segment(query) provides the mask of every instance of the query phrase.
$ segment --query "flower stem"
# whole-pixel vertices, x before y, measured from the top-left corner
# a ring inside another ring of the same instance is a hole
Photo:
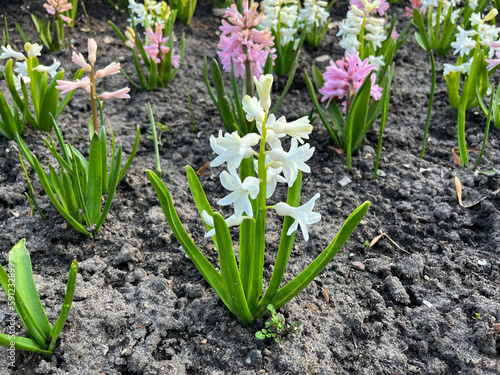
[[[253,73],[253,66],[251,61],[250,60],[247,47],[244,44],[243,49],[243,50],[246,55],[245,68],[245,83],[246,85],[245,90],[245,94],[251,96],[249,97],[253,97],[255,96],[254,92]],[[247,132],[250,133],[252,129],[253,121],[251,122],[245,120],[245,121],[247,125]]]
[[[422,147],[420,157],[422,158],[424,157],[425,149],[430,121],[432,109],[436,80],[436,71],[433,53],[432,49],[431,48],[430,55],[431,59],[432,75],[431,90],[429,98],[429,103],[424,131],[424,134],[422,143]]]
[[[92,62],[91,65],[90,77],[91,85],[91,94],[90,92],[91,99],[92,113],[93,125],[95,133],[99,134],[99,125],[97,113],[97,106],[96,91],[95,82],[94,65]]]

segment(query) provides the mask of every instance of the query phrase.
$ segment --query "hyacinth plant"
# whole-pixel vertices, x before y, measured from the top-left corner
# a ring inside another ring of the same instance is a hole
[[[3,119],[10,119],[10,126],[6,126],[2,134],[9,139],[13,139],[17,131],[21,135],[24,126],[20,124],[15,124],[16,112],[15,108],[19,109],[23,119],[21,122],[27,121],[32,127],[48,132],[52,130],[53,119],[59,116],[74,94],[70,92],[60,100],[60,92],[56,89],[57,81],[64,77],[64,70],[59,70],[61,63],[54,58],[52,66],[40,65],[37,57],[41,55],[42,45],[26,43],[24,47],[26,56],[21,52],[16,51],[9,45],[1,47],[0,60],[8,59],[4,69],[4,74],[8,90],[11,94],[14,107],[9,116],[9,109],[4,100],[0,97],[0,113]],[[74,80],[80,79],[84,71],[80,70],[74,74]],[[33,114],[31,108],[35,109]]]
[[[330,20],[329,15],[330,17],[329,11],[336,1],[328,2],[321,0],[304,0],[304,5],[299,12],[299,24],[305,34],[305,40],[311,47],[317,47],[321,42],[328,28]]]
[[[51,20],[47,21],[37,18],[33,13],[31,16],[37,31],[39,34],[39,41],[52,51],[57,51],[64,45],[65,33],[65,26],[73,27],[77,8],[78,0],[46,0],[43,6],[46,10]],[[25,43],[29,41],[20,25],[16,22],[16,26],[22,37]]]
[[[487,116],[494,116],[493,112],[489,113],[484,104],[484,99],[490,86],[489,77],[497,68],[500,63],[500,58],[495,59],[494,57],[500,57],[500,45],[499,36],[500,28],[495,26],[494,20],[498,12],[494,7],[484,16],[480,13],[472,13],[470,20],[470,29],[463,29],[459,25],[455,40],[451,45],[455,50],[454,54],[458,55],[456,65],[444,64],[444,75],[448,90],[448,94],[451,106],[458,109],[457,130],[458,142],[461,162],[464,169],[468,162],[467,148],[465,134],[465,117],[467,108],[480,105]],[[486,130],[483,144],[483,148],[486,142],[487,132]],[[461,77],[463,82],[461,92],[460,89]]]
[[[169,1],[171,8],[177,11],[177,17],[185,26],[190,24],[197,4],[197,0],[171,0]]]
[[[241,5],[243,10],[239,12],[236,4],[232,4],[225,12],[220,29],[222,32],[220,40],[218,54],[221,60],[223,70],[231,73],[231,90],[226,90],[221,70],[217,61],[213,59],[211,65],[212,79],[215,93],[210,83],[208,72],[208,63],[205,57],[204,70],[204,79],[209,95],[219,111],[222,121],[229,132],[236,131],[242,136],[248,133],[257,131],[255,121],[248,121],[243,110],[240,98],[246,95],[253,96],[255,90],[253,76],[258,78],[263,74],[271,74],[273,70],[273,61],[275,57],[274,38],[268,29],[261,30],[258,26],[265,20],[263,14],[258,14],[257,10],[258,4],[244,0]],[[285,87],[275,106],[271,109],[271,113],[276,113],[283,99],[286,95],[291,85],[296,70],[298,58],[292,62],[292,68]],[[239,78],[243,80],[243,88],[241,94],[238,82]]]
[[[129,98],[128,92],[130,88],[125,88],[112,92],[103,92],[98,95],[96,91],[97,79],[118,73],[120,69],[120,64],[112,63],[100,70],[95,71],[97,44],[93,39],[89,39],[88,46],[88,63],[81,53],[73,52],[72,61],[90,75],[75,81],[58,80],[57,88],[65,94],[81,87],[90,95],[92,112],[89,123],[90,141],[89,161],[76,148],[64,141],[60,129],[54,120],[54,126],[61,153],[59,153],[51,137],[44,139],[46,146],[57,160],[59,165],[59,175],[54,167],[49,164],[49,174],[44,170],[37,158],[17,134],[16,137],[21,153],[35,171],[45,192],[56,209],[75,229],[88,236],[96,235],[108,214],[117,185],[124,176],[130,165],[137,151],[140,135],[140,129],[137,125],[137,134],[131,154],[124,166],[121,166],[122,154],[122,148],[121,144],[116,150],[114,135],[111,127],[112,143],[112,152],[111,159],[108,163],[107,138],[104,126],[100,126],[103,122],[103,108],[102,101],[114,98]],[[103,195],[107,195],[103,209],[101,209]]]
[[[342,38],[339,44],[348,53],[352,56],[356,50],[361,60],[368,59],[370,63],[375,65],[378,76],[380,81],[384,79],[386,70],[392,63],[394,54],[407,39],[410,35],[408,31],[411,24],[405,25],[400,34],[396,30],[396,16],[392,17],[391,22],[387,22],[385,17],[389,8],[389,5],[386,0],[352,0],[345,19],[341,21],[337,35]]]
[[[134,87],[150,91],[160,87],[165,87],[173,80],[183,59],[185,51],[185,45],[184,34],[181,39],[180,55],[175,53],[175,49],[172,44],[177,40],[174,34],[173,27],[175,22],[177,11],[172,11],[163,2],[158,4],[163,5],[161,17],[146,17],[138,19],[139,23],[147,25],[145,29],[144,43],[139,36],[135,22],[135,18],[131,17],[131,24],[123,34],[113,22],[109,21],[109,23],[118,36],[131,51],[133,55],[134,65],[138,77],[139,83],[137,83],[122,71],[124,75]],[[137,12],[133,10],[133,15]]]
[[[314,83],[319,92],[319,96],[306,71],[304,71],[305,80],[312,100],[319,117],[330,135],[338,147],[345,151],[347,162],[347,170],[351,170],[351,156],[361,145],[365,135],[382,111],[379,139],[374,176],[376,178],[380,155],[383,131],[386,123],[390,93],[390,89],[393,73],[393,65],[387,69],[380,87],[376,82],[376,64],[370,64],[368,58],[361,60],[357,50],[352,55],[346,52],[346,57],[335,62],[331,61],[323,76],[317,67],[313,67],[313,77]],[[325,110],[321,107],[320,102],[326,102]],[[337,102],[341,102],[340,108]]]
[[[412,18],[412,23],[416,26],[418,30],[415,34],[415,38],[420,47],[430,54],[431,68],[431,88],[422,144],[420,157],[424,157],[430,122],[436,82],[436,70],[434,56],[434,50],[441,56],[445,56],[452,47],[451,45],[455,38],[455,30],[459,24],[459,17],[462,16],[462,20],[461,27],[468,27],[470,24],[470,16],[475,11],[482,12],[489,0],[470,1],[466,1],[464,7],[460,9],[458,1],[439,0],[411,0],[411,8],[406,6],[407,16]]]
[[[22,322],[29,338],[8,334],[0,333],[0,345],[10,348],[14,345],[15,349],[40,353],[49,358],[54,354],[56,343],[68,317],[73,300],[77,275],[77,262],[73,261],[69,273],[65,297],[62,305],[60,315],[53,326],[49,322],[40,300],[34,281],[30,256],[26,248],[26,241],[24,238],[12,248],[9,254],[8,273],[0,264],[0,282],[11,305]],[[13,315],[11,321],[16,320]]]
[[[262,30],[270,30],[274,39],[275,54],[273,72],[279,77],[289,72],[292,68],[298,58],[299,52],[307,33],[303,32],[299,38],[299,34],[298,0],[263,0],[261,3],[264,19],[259,26]]]
[[[187,167],[187,176],[192,196],[207,230],[205,237],[211,237],[218,251],[220,273],[205,257],[185,230],[175,210],[170,193],[161,180],[151,171],[146,172],[157,194],[169,225],[183,249],[207,281],[215,290],[228,309],[244,324],[250,324],[266,313],[269,303],[279,309],[308,285],[326,266],[345,243],[369,208],[369,202],[365,202],[350,215],[335,238],[323,252],[295,278],[280,288],[299,225],[305,240],[309,239],[308,226],[321,220],[321,214],[312,211],[319,194],[315,194],[308,202],[300,207],[302,172],[311,172],[307,163],[315,150],[303,141],[309,138],[312,127],[307,116],[288,123],[284,117],[277,118],[270,112],[272,75],[264,75],[254,81],[261,98],[245,96],[242,101],[247,118],[257,121],[258,134],[250,133],[242,137],[236,132],[223,134],[219,131],[219,136],[210,138],[212,149],[218,156],[210,164],[215,167],[226,163],[227,167],[220,175],[221,185],[231,193],[218,201],[218,205],[234,205],[234,214],[225,219],[218,213],[213,211],[206,197],[197,175],[191,167]],[[263,276],[267,211],[272,209],[285,218],[272,276],[264,294]],[[279,183],[288,185],[287,202],[280,202],[273,205],[268,204]],[[230,231],[230,226],[239,226],[239,263],[236,258]],[[281,139],[287,136],[291,137],[290,151],[284,151]],[[258,147],[258,151],[253,150],[254,145]]]

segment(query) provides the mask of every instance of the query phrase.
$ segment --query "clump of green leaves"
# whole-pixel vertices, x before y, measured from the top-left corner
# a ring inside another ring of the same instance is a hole
[[[286,323],[284,318],[280,317],[280,316],[276,311],[273,305],[269,304],[267,307],[268,311],[272,314],[270,320],[266,321],[265,328],[260,331],[256,332],[255,336],[259,339],[272,338],[277,342],[281,342],[286,335],[300,332],[300,327],[302,323],[298,322],[292,323]]]
[[[9,254],[9,275],[0,264],[0,283],[25,328],[29,338],[15,336],[9,332],[9,334],[0,333],[0,345],[8,347],[14,346],[16,350],[23,350],[37,352],[50,358],[54,353],[56,342],[66,322],[73,300],[77,274],[77,262],[73,261],[69,274],[65,298],[58,318],[55,324],[51,326],[41,303],[34,281],[30,256],[25,245],[27,240],[23,239],[13,247]]]

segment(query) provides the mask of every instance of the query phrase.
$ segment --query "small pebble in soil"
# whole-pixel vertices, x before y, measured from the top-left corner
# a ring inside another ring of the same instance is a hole
[[[348,177],[347,176],[343,178],[339,181],[339,185],[343,187],[347,186],[348,184],[352,182],[352,180]]]
[[[260,351],[255,349],[252,349],[247,355],[246,359],[245,360],[245,364],[249,366],[257,363],[262,360],[262,355]]]

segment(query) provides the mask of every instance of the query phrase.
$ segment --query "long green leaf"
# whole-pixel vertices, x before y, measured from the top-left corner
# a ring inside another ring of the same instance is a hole
[[[9,254],[9,262],[14,266],[15,272],[15,286],[16,292],[20,297],[24,303],[24,305],[31,314],[35,322],[47,338],[50,335],[51,327],[41,303],[35,284],[33,276],[30,256],[25,246],[26,240],[24,239],[16,244],[11,250]]]
[[[263,297],[259,303],[257,315],[259,315],[266,310],[276,294],[281,284],[286,268],[294,243],[296,231],[289,236],[287,233],[290,227],[294,223],[295,219],[287,215],[284,220],[280,241],[273,272],[267,289]],[[293,186],[288,189],[287,204],[293,207],[298,207],[300,204],[302,181],[302,176],[299,170],[297,178]]]
[[[98,222],[101,211],[102,187],[102,150],[98,134],[94,134],[91,141],[89,156],[89,172],[88,177],[87,200],[87,208],[90,222],[94,224]]]
[[[130,155],[122,169],[120,171],[118,182],[118,183],[122,180],[131,164],[137,152],[139,146],[140,138],[140,127],[141,126],[137,125],[136,130],[136,136],[132,150],[131,154]]]
[[[14,346],[16,350],[21,350],[35,352],[40,353],[48,357],[52,356],[53,352],[45,350],[39,346],[36,341],[28,338],[17,336],[13,336],[0,333],[0,346],[11,347],[11,342],[14,342]]]
[[[48,351],[52,352],[54,351],[57,339],[59,336],[63,328],[68,317],[69,311],[71,307],[73,300],[75,288],[77,273],[78,266],[76,261],[73,261],[70,269],[65,297],[63,303],[60,314],[57,320],[52,329],[50,337],[51,337],[51,340]]]
[[[352,213],[345,222],[341,229],[334,239],[322,253],[302,272],[278,291],[271,303],[276,309],[282,306],[303,290],[328,264],[343,246],[366,213],[371,203],[365,202]]]
[[[168,190],[160,179],[151,170],[146,170],[148,177],[156,192],[168,223],[178,241],[186,253],[190,258],[201,274],[216,292],[227,307],[234,313],[228,297],[226,291],[224,283],[220,274],[205,257],[197,247],[184,228],[175,210],[172,199]]]
[[[238,318],[242,324],[248,324],[252,323],[254,319],[249,309],[242,286],[235,257],[232,241],[228,226],[225,221],[219,213],[214,213],[214,222],[216,234],[216,238],[219,245],[219,262],[222,276],[230,302],[234,310],[233,312]]]

